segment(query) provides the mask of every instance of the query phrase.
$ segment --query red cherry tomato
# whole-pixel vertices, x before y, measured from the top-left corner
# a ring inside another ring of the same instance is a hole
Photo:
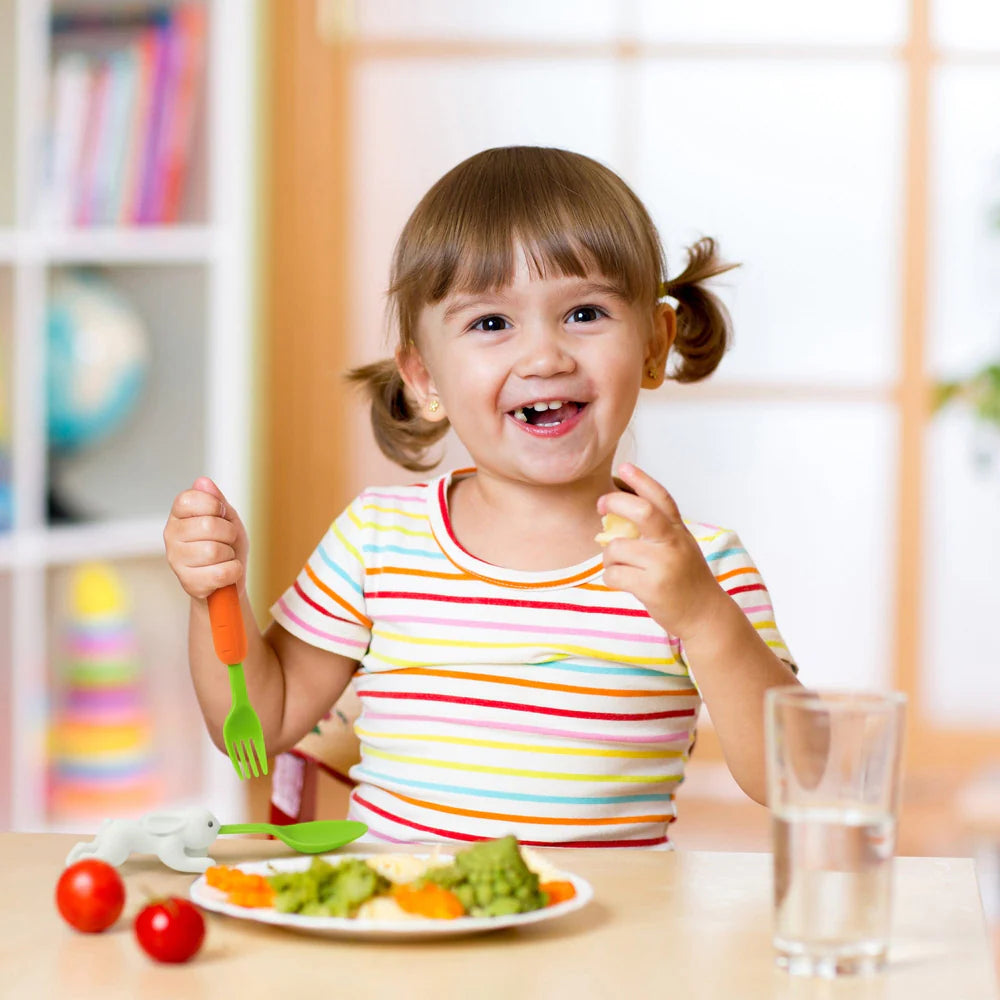
[[[55,897],[59,912],[68,923],[78,930],[90,933],[100,932],[111,926],[118,918],[125,903],[125,890],[124,885],[116,869],[105,862],[97,859],[86,859],[77,862],[65,869],[58,880]]]
[[[135,920],[134,931],[139,944],[154,959],[161,962],[181,963],[190,959],[200,949],[205,933],[205,923],[200,911],[190,902],[177,896],[153,900],[140,911]]]

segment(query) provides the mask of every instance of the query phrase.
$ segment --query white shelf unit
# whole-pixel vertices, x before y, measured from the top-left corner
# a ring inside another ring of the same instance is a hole
[[[251,522],[252,253],[255,8],[254,0],[203,0],[208,16],[202,120],[196,131],[188,210],[177,225],[53,230],[40,226],[36,210],[51,51],[51,13],[163,6],[162,0],[129,0],[128,4],[89,0],[0,0],[0,372],[9,406],[14,503],[14,527],[0,534],[0,695],[6,716],[0,730],[0,829],[37,830],[60,828],[48,817],[46,801],[46,720],[51,702],[55,607],[69,568],[82,561],[109,560],[121,567],[123,578],[136,584],[134,607],[141,650],[160,674],[149,679],[158,702],[153,710],[160,756],[196,769],[175,780],[172,801],[197,800],[228,820],[245,815],[245,789],[235,780],[230,762],[210,744],[199,715],[160,704],[163,694],[182,690],[193,708],[185,651],[186,600],[163,559],[162,528],[174,494],[203,472],[215,477]],[[68,475],[96,509],[92,519],[66,526],[47,523],[47,454],[45,397],[45,312],[50,277],[61,269],[76,265],[100,267],[133,301],[149,330],[153,353],[145,395],[126,432],[72,461]]]

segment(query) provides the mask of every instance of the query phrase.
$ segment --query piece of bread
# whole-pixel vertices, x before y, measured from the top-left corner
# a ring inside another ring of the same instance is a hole
[[[634,523],[625,518],[615,514],[611,513],[602,516],[602,532],[595,536],[595,540],[604,547],[616,538],[637,538],[641,535]]]

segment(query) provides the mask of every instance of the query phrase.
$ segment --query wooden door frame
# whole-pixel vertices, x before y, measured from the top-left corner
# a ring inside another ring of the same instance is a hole
[[[357,409],[348,405],[348,389],[342,377],[348,362],[351,324],[348,262],[351,192],[350,60],[347,45],[321,36],[315,0],[266,0],[263,19],[271,88],[268,111],[265,266],[267,331],[264,340],[265,455],[262,511],[264,563],[259,575],[269,605],[295,577],[337,511],[351,499],[344,494],[353,457],[346,428]]]

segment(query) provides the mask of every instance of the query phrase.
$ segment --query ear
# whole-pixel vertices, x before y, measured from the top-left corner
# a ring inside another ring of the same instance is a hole
[[[147,832],[157,836],[168,836],[180,832],[184,827],[188,818],[185,814],[181,814],[174,812],[147,814],[140,819],[140,825]]]
[[[415,345],[411,342],[407,347],[399,349],[395,355],[395,360],[403,380],[413,396],[419,409],[419,416],[433,424],[446,419],[446,413],[432,377]]]
[[[675,341],[677,328],[676,313],[669,304],[661,303],[656,306],[652,322],[652,327],[643,363],[642,388],[658,388],[663,382],[666,376],[666,362],[669,351]]]

